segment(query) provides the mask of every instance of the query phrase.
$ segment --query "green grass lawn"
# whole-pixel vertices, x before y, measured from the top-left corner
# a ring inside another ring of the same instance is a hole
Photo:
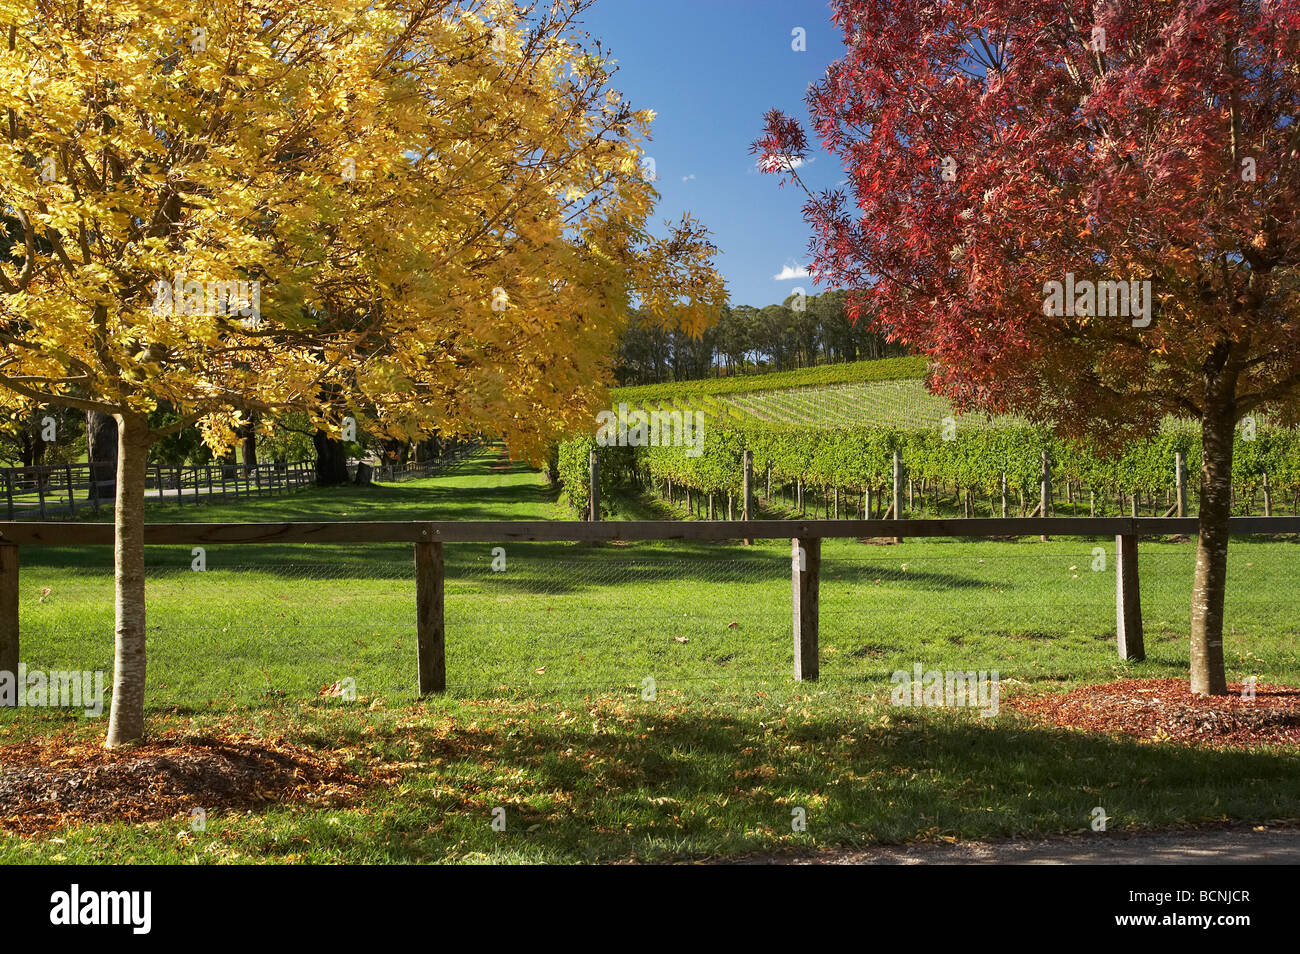
[[[399,782],[378,787],[358,805],[329,811],[290,807],[212,817],[204,835],[177,838],[187,821],[80,826],[39,838],[0,837],[0,861],[550,861],[682,857],[937,837],[967,838],[1086,830],[1093,806],[1105,806],[1112,831],[1228,819],[1251,821],[1296,817],[1299,751],[1212,752],[1040,728],[1005,709],[991,720],[971,712],[889,707],[889,674],[897,669],[997,669],[1007,692],[1037,692],[1120,678],[1185,676],[1192,547],[1144,541],[1140,556],[1148,661],[1123,664],[1115,654],[1113,540],[1058,539],[1048,543],[918,540],[891,547],[828,539],[823,546],[820,684],[792,682],[789,544],[506,544],[504,572],[492,570],[492,545],[447,544],[447,695],[422,701],[415,697],[414,587],[410,546],[209,546],[206,572],[192,572],[189,547],[149,548],[150,729],[156,733],[249,732],[347,753],[361,774],[378,764],[401,765]],[[484,453],[442,477],[371,488],[340,488],[198,506],[152,505],[150,520],[561,519],[565,514],[538,474]],[[105,548],[27,548],[21,554],[22,659],[33,669],[110,669],[112,660],[111,554]],[[1296,685],[1300,548],[1289,542],[1236,542],[1231,549],[1228,678]],[[0,743],[60,732],[97,738],[106,723],[59,710],[0,711]],[[317,690],[344,678],[356,680],[357,702],[320,697]],[[625,517],[663,516],[657,501],[624,500]],[[807,812],[807,832],[790,828],[796,807]],[[489,826],[497,807],[507,810],[504,833]],[[1105,549],[1106,570],[1093,571],[1094,547]]]

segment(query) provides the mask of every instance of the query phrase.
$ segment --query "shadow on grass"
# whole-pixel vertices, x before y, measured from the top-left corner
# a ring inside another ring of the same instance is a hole
[[[1006,716],[990,721],[944,713],[886,710],[814,712],[801,721],[751,708],[738,715],[676,708],[668,715],[646,704],[609,713],[595,710],[568,716],[419,726],[386,737],[384,744],[420,752],[424,763],[408,772],[399,787],[368,806],[363,825],[318,830],[318,850],[403,862],[454,860],[470,855],[552,861],[680,858],[941,837],[988,838],[1088,831],[1094,808],[1104,808],[1110,832],[1230,819],[1248,821],[1295,816],[1294,779],[1300,760],[1295,752],[1214,751],[1150,744],[1037,727]],[[505,809],[506,831],[490,828],[493,808]],[[791,826],[799,808],[807,814],[807,832],[797,834]]]

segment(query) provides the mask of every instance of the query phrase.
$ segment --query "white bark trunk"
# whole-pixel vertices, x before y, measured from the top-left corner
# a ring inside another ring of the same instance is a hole
[[[144,736],[144,702],[146,679],[146,623],[144,557],[144,492],[150,436],[146,418],[142,416],[115,414],[118,425],[118,456],[115,519],[115,646],[113,691],[106,747],[112,748],[140,741]]]

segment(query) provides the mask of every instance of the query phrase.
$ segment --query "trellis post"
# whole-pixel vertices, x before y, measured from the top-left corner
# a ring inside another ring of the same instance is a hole
[[[754,498],[753,485],[753,451],[748,449],[743,452],[743,485],[742,520],[747,521],[753,519],[753,502]],[[745,545],[752,545],[752,540],[747,537],[744,541]]]
[[[446,690],[444,605],[444,568],[443,543],[436,542],[418,542],[414,544],[417,593],[417,647],[418,689],[421,696]]]
[[[1045,450],[1041,455],[1040,498],[1040,504],[1039,517],[1046,518],[1050,516],[1051,500],[1051,468],[1048,454]],[[1042,542],[1048,542],[1049,538],[1045,533],[1041,537]]]
[[[892,506],[894,519],[899,520],[903,518],[902,507],[902,492],[903,470],[901,452],[895,448],[893,453],[892,486]],[[902,543],[903,539],[900,535],[893,538],[895,543]]]
[[[794,678],[797,682],[816,680],[819,676],[818,634],[819,616],[818,610],[821,538],[792,538],[792,603]]]
[[[1186,470],[1185,457],[1183,451],[1177,451],[1175,463],[1177,517],[1182,518],[1186,516]]]
[[[1116,602],[1117,648],[1119,659],[1131,661],[1143,661],[1145,657],[1139,585],[1137,554],[1137,536],[1133,534],[1116,535]]]

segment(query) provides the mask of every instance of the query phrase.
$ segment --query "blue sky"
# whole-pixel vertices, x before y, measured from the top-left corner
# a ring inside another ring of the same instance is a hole
[[[844,49],[825,0],[600,0],[584,18],[584,30],[601,39],[617,61],[618,71],[612,82],[636,108],[651,108],[658,114],[645,153],[655,161],[661,202],[656,213],[657,224],[689,210],[711,229],[719,249],[718,266],[728,285],[732,304],[764,305],[780,301],[798,287],[815,294],[812,279],[773,280],[787,266],[807,266],[809,230],[799,212],[805,196],[795,185],[780,189],[777,177],[758,173],[748,147],[761,133],[764,112],[776,106],[808,125],[804,91]],[[815,193],[844,179],[841,169],[820,149],[809,132],[814,160],[799,172]],[[806,31],[806,52],[792,50],[792,31],[799,26]]]

